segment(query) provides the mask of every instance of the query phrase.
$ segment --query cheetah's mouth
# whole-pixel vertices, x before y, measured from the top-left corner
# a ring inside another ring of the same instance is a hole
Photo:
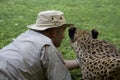
[[[74,41],[74,36],[76,29],[75,27],[71,27],[70,29],[69,27],[69,38],[72,40],[70,41]]]

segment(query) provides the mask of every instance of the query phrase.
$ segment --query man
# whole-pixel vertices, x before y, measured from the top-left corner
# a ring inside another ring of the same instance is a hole
[[[67,24],[65,20],[63,12],[55,10],[52,10],[48,11],[44,11],[39,13],[35,24],[33,24],[26,27],[30,28],[24,33],[20,35],[11,43],[2,49],[0,53],[0,80],[71,80],[71,76],[68,70],[69,69],[73,69],[77,67],[79,66],[75,60],[63,60],[63,58],[61,56],[60,52],[57,51],[56,47],[59,47],[64,37],[64,32],[66,28],[67,27],[74,26],[71,24]]]

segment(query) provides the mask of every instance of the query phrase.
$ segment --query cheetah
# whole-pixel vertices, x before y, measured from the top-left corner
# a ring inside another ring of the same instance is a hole
[[[109,42],[108,42],[104,40],[100,40],[96,37],[98,37],[98,31],[96,30],[92,30],[91,32],[84,30],[78,30],[74,27],[70,27],[72,28],[69,28],[69,36],[71,41],[71,45],[77,56],[77,58],[79,62],[79,67],[80,67],[83,80],[120,80],[120,50],[119,50]]]

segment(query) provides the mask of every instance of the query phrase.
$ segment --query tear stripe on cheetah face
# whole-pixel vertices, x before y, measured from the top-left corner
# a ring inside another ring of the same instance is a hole
[[[86,80],[120,80],[120,51],[115,48],[112,44],[107,42],[107,41],[95,39],[93,38],[91,32],[90,32],[83,30],[69,29],[69,33],[71,41],[71,44],[76,53],[78,57],[80,62],[80,66],[83,79]],[[74,30],[76,31],[71,31]]]

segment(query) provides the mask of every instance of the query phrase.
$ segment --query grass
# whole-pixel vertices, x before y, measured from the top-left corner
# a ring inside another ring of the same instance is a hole
[[[12,38],[14,38],[18,36],[18,35],[26,30],[27,30],[26,26],[35,22],[37,14],[39,11],[48,10],[53,10],[55,9],[63,11],[65,14],[65,15],[67,22],[72,23],[74,23],[77,28],[90,30],[94,28],[96,28],[100,33],[99,38],[107,40],[117,46],[117,48],[120,48],[120,7],[120,1],[118,0],[0,0],[0,48],[1,48],[8,44],[12,41]],[[73,50],[71,49],[69,39],[67,35],[67,29],[66,32],[66,36],[64,41],[63,39],[63,43],[60,48],[60,49],[63,53],[64,58],[67,59],[73,59],[76,57]],[[71,71],[72,75],[76,75],[75,74],[79,75],[79,74],[78,70],[75,70]]]

